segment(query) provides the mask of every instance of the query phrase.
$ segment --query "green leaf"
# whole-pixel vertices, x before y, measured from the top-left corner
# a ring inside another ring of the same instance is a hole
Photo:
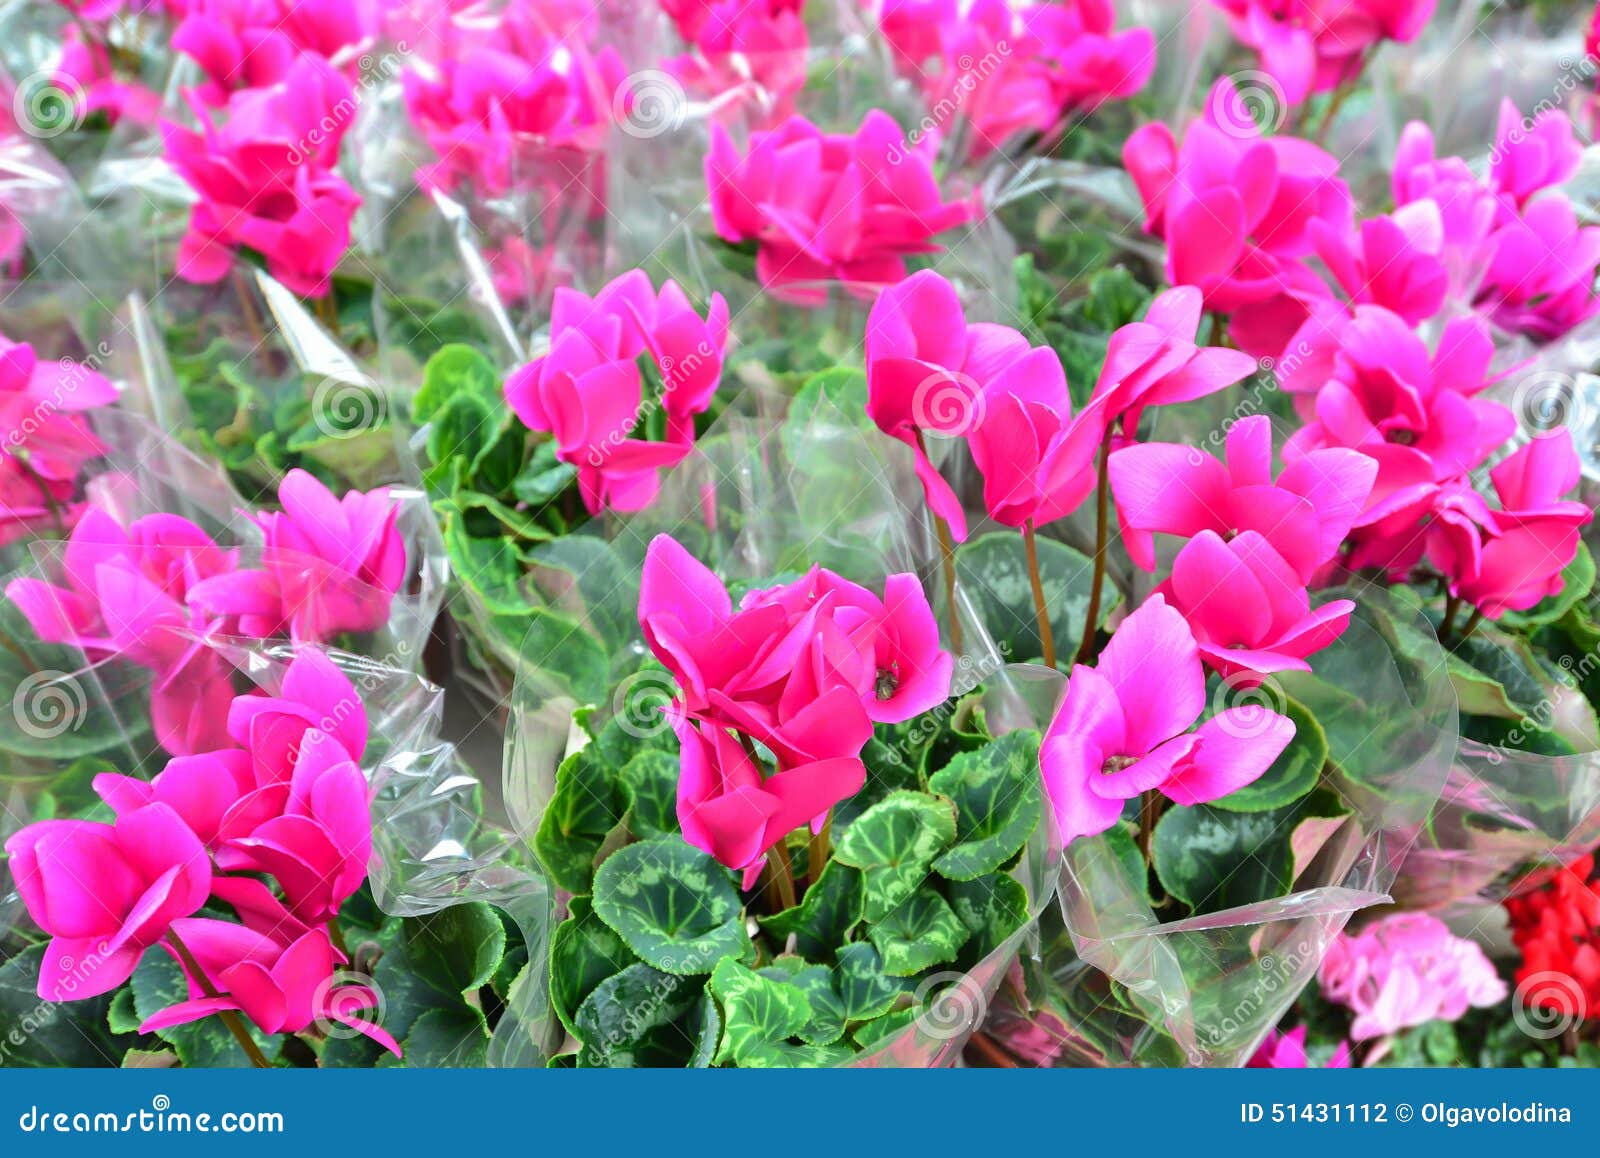
[[[1231,812],[1203,805],[1170,808],[1156,825],[1152,843],[1152,860],[1164,889],[1198,913],[1214,912],[1283,895],[1293,879],[1293,855],[1290,841],[1297,813],[1295,807],[1258,812]]]
[[[34,945],[20,951],[0,965],[0,1062],[3,1066],[60,1068],[116,1067],[137,1036],[131,1031],[119,1029],[131,1020],[124,1011],[113,1024],[110,1018],[114,998],[109,994],[66,1003],[48,1003],[39,997],[36,989],[46,946]],[[151,951],[146,958],[165,957],[160,951]]]
[[[972,880],[952,882],[948,889],[951,908],[973,937],[962,949],[961,964],[974,964],[992,952],[1029,921],[1027,893],[1021,884],[1009,875],[998,873]]]
[[[794,936],[799,954],[811,960],[826,960],[864,917],[864,893],[861,873],[835,859],[828,862],[818,880],[808,887],[799,904],[771,916],[759,918],[761,926],[781,943]]]
[[[518,501],[533,506],[540,506],[555,499],[572,483],[576,476],[576,466],[557,460],[555,442],[547,440],[536,445],[531,456],[511,483],[512,493]]]
[[[676,801],[679,761],[675,755],[662,751],[643,751],[632,757],[622,769],[621,778],[629,800],[629,828],[635,836],[641,838],[675,835],[679,832]]]
[[[723,956],[742,956],[750,945],[744,929],[739,897],[726,870],[704,853],[674,836],[630,844],[609,857],[595,874],[594,910],[644,962],[670,973],[701,974],[710,972]]]
[[[401,1044],[403,1059],[390,1059],[385,1065],[402,1064],[408,1068],[481,1068],[486,1064],[489,1033],[483,1014],[473,1007],[464,1004],[453,1007],[432,1009],[422,1014],[415,1022]]]
[[[841,999],[834,988],[832,971],[827,966],[810,964],[797,957],[779,957],[773,965],[758,971],[762,976],[786,982],[803,992],[809,1004],[810,1018],[795,1034],[806,1044],[821,1046],[831,1044],[843,1036],[845,1025],[845,1010]]]
[[[726,958],[717,965],[711,976],[710,989],[722,1008],[723,1035],[717,1058],[718,1062],[733,1061],[739,1064],[781,1064],[774,1061],[790,1038],[796,1037],[812,1018],[812,1012],[806,993],[784,979],[780,980],[759,974],[734,960]]]
[[[1280,711],[1295,724],[1295,737],[1274,762],[1258,779],[1226,796],[1210,803],[1213,808],[1238,812],[1256,812],[1285,807],[1304,797],[1316,787],[1328,757],[1328,743],[1324,731],[1310,711],[1296,701],[1285,697]]]
[[[423,383],[412,400],[412,417],[419,425],[431,421],[439,409],[455,398],[466,396],[487,407],[501,401],[501,385],[498,373],[486,357],[468,345],[449,345],[440,349],[427,363],[423,372]]]
[[[1025,730],[1012,732],[973,752],[959,755],[928,781],[931,790],[951,799],[956,807],[956,844],[933,861],[933,869],[951,880],[972,880],[1000,868],[1022,848],[1038,824],[1041,814],[1040,734]]]
[[[956,573],[982,622],[1009,663],[1038,659],[1042,654],[1030,577],[1021,533],[995,532],[965,543],[956,552]],[[1094,564],[1084,556],[1054,539],[1036,538],[1041,581],[1057,656],[1070,657],[1078,647],[1087,612]],[[1102,602],[1101,623],[1117,603],[1115,588],[1108,585]]]
[[[954,808],[948,800],[914,791],[895,791],[854,820],[840,837],[834,857],[841,862],[864,871],[866,920],[876,921],[901,905],[922,883],[934,859],[955,840],[956,824]]]
[[[575,698],[584,703],[598,703],[603,701],[608,688],[610,663],[606,651],[595,635],[570,618],[544,607],[536,607],[527,613],[525,632],[520,643],[520,651],[524,665],[557,678],[570,688]]]
[[[426,916],[405,918],[402,927],[409,958],[418,974],[445,992],[460,993],[475,990],[490,982],[505,950],[506,938],[503,922],[490,906],[481,902],[468,902],[455,905]]]
[[[885,972],[894,976],[912,976],[934,965],[952,961],[972,934],[942,896],[930,888],[923,888],[914,893],[899,907],[882,920],[869,926],[869,937],[881,955]]]
[[[568,756],[557,768],[555,788],[535,835],[534,848],[541,863],[558,886],[577,895],[591,892],[596,860],[609,833],[619,824],[627,805],[616,770],[601,760],[592,744]]]
[[[575,1017],[576,1035],[582,1043],[577,1062],[582,1066],[616,1068],[703,1065],[715,1045],[716,1019],[707,1015],[704,979],[659,972],[643,964],[634,964],[600,983],[579,1007]]]
[[[468,394],[459,394],[450,398],[432,417],[428,429],[426,452],[430,465],[423,472],[424,481],[431,490],[446,490],[453,470],[453,460],[461,459],[469,463],[497,436],[499,416],[488,404]]]
[[[885,973],[881,955],[873,945],[862,941],[845,946],[839,951],[834,972],[834,986],[840,997],[846,1019],[852,1022],[869,1020],[879,1016],[893,1007],[901,996],[912,992],[913,982]]]
[[[569,907],[569,916],[556,929],[551,941],[550,958],[550,988],[552,1008],[568,1031],[577,1034],[574,1018],[577,1010],[599,984],[638,960],[615,931],[593,913],[590,901],[584,897],[573,897]]]

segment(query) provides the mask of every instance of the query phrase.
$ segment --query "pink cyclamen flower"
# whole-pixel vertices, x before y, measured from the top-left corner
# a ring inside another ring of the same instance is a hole
[[[729,106],[735,96],[749,97],[740,108],[758,126],[772,126],[793,115],[795,98],[805,85],[810,44],[807,29],[795,5],[786,0],[749,3],[744,0],[722,0],[695,11],[700,18],[696,31],[684,35],[695,51],[665,61],[666,68],[692,93],[710,98],[719,110]]]
[[[1246,1064],[1246,1068],[1310,1068],[1305,1048],[1307,1029],[1304,1025],[1282,1032],[1271,1030]],[[1342,1041],[1321,1068],[1351,1068],[1349,1043]]]
[[[236,698],[228,715],[229,732],[237,739],[242,736],[254,762],[267,764],[267,776],[257,769],[258,783],[265,779],[267,787],[287,781],[280,811],[257,823],[248,833],[231,834],[215,853],[218,869],[228,872],[261,872],[273,875],[283,890],[288,908],[304,923],[315,924],[332,919],[365,879],[372,847],[367,783],[358,763],[367,739],[367,724],[363,704],[348,678],[321,652],[310,650],[301,653],[289,667],[281,697],[247,696]]]
[[[1312,670],[1305,657],[1331,644],[1346,628],[1355,605],[1352,600],[1334,600],[1312,611],[1304,580],[1257,531],[1245,531],[1226,541],[1211,529],[1201,530],[1177,555],[1170,577],[1157,589],[1185,616],[1205,663],[1234,686],[1253,687],[1261,677],[1274,672]]]
[[[190,590],[207,577],[232,572],[237,553],[220,548],[199,526],[177,516],[162,514],[141,517],[125,528],[106,512],[89,506],[75,527],[62,557],[65,587],[32,577],[13,578],[5,592],[43,641],[80,647],[92,660],[120,657],[151,670],[155,676],[150,706],[156,737],[170,753],[181,755],[216,746],[223,736],[221,712],[232,693],[225,663],[200,640],[225,626],[217,618],[189,605]]]
[[[1108,426],[1120,421],[1123,434],[1134,437],[1145,407],[1194,401],[1236,384],[1257,369],[1256,359],[1236,349],[1196,345],[1202,309],[1202,293],[1191,285],[1179,285],[1154,297],[1143,320],[1122,326],[1111,335],[1092,401],[1103,407],[1103,420]]]
[[[369,987],[353,980],[340,983],[336,969],[346,958],[333,946],[326,928],[306,926],[279,903],[259,881],[240,879],[226,882],[219,895],[238,905],[244,924],[206,918],[185,918],[172,925],[204,977],[194,977],[185,958],[168,947],[184,971],[190,997],[150,1016],[139,1027],[145,1033],[188,1023],[223,1011],[239,1011],[266,1034],[297,1033],[334,1022],[365,1035],[398,1056],[402,1053],[394,1038],[375,1023],[356,1014],[379,1006],[378,995]]]
[[[905,257],[940,251],[934,236],[972,218],[973,203],[944,201],[931,166],[936,141],[931,136],[908,148],[903,132],[884,111],[871,110],[854,135],[826,134],[804,117],[794,116],[772,131],[753,133],[748,152],[741,156],[724,126],[713,123],[705,170],[714,225],[718,236],[731,243],[758,242],[756,269],[763,285],[777,296],[803,305],[825,301],[827,289],[802,283],[836,281],[882,287],[905,278]]]
[[[831,806],[860,789],[866,774],[859,755],[876,722],[902,722],[944,701],[949,694],[954,659],[939,647],[936,621],[918,582],[910,575],[889,576],[882,597],[817,567],[793,583],[749,593],[736,611],[724,585],[670,537],[662,535],[651,541],[641,579],[639,617],[646,643],[676,679],[681,693],[670,709],[683,749],[684,773],[679,786],[679,813],[686,837],[730,867],[745,870],[747,887],[759,871],[759,855],[801,822],[819,824]],[[728,733],[730,729],[761,744],[775,756],[776,769],[768,775]]]
[[[1481,949],[1470,941],[1454,936],[1443,922],[1426,913],[1397,913],[1369,924],[1357,934],[1342,933],[1332,944],[1317,974],[1323,996],[1355,1013],[1349,1036],[1357,1043],[1437,1020],[1456,1021],[1472,1007],[1487,1008],[1505,999],[1508,990]]]
[[[48,1001],[83,999],[110,991],[129,979],[147,949],[164,938],[175,920],[193,914],[206,902],[211,879],[211,864],[199,842],[170,808],[156,803],[119,817],[113,825],[79,820],[49,820],[27,826],[5,841],[10,870],[31,917],[52,939],[45,952],[38,984],[39,997]]]
[[[1504,99],[1500,107],[1495,144],[1490,154],[1489,184],[1509,203],[1508,212],[1524,209],[1535,195],[1566,182],[1576,173],[1582,161],[1583,149],[1566,114],[1554,109],[1544,109],[1525,119],[1510,99]]]
[[[107,378],[91,369],[66,360],[41,362],[30,344],[13,342],[0,334],[0,545],[20,536],[39,524],[50,525],[59,514],[67,530],[76,516],[75,485],[83,466],[105,449],[83,418],[84,412],[114,403],[120,392]]]
[[[1317,253],[1353,305],[1382,305],[1414,327],[1437,314],[1444,303],[1451,283],[1443,255],[1445,245],[1443,220],[1437,203],[1427,199],[1398,208],[1392,215],[1365,219],[1354,234],[1341,235],[1321,221],[1313,223],[1312,234]]]
[[[96,776],[93,787],[119,817],[157,803],[172,810],[210,853],[223,872],[264,872],[276,878],[295,917],[309,925],[332,918],[365,878],[371,845],[367,784],[358,764],[367,743],[366,711],[350,680],[321,652],[307,649],[288,666],[280,696],[252,695],[236,697],[224,712],[228,736],[242,746],[174,758],[152,782],[114,774]]]
[[[329,292],[331,274],[349,246],[351,221],[361,197],[333,170],[354,99],[350,84],[317,55],[298,56],[283,80],[270,87],[240,91],[231,98],[218,125],[202,107],[199,132],[170,121],[161,122],[166,159],[198,196],[178,256],[178,273],[187,280],[206,284],[222,279],[231,267],[235,248],[243,246],[265,257],[269,272],[296,293],[319,297]]]
[[[1119,625],[1094,667],[1074,666],[1064,699],[1045,734],[1040,760],[1045,785],[1064,841],[1103,832],[1116,823],[1127,802],[1153,789],[1184,806],[1215,800],[1248,785],[1266,771],[1295,736],[1294,722],[1273,712],[1260,719],[1250,709],[1229,708],[1190,731],[1206,706],[1205,679],[1198,646],[1182,615],[1155,594]]]
[[[687,42],[694,42],[700,39],[706,29],[734,19],[734,14],[730,11],[729,0],[659,0],[659,7],[672,21],[680,37]],[[799,15],[804,5],[804,0],[759,0],[750,8],[763,14],[774,17]]]
[[[1174,285],[1192,285],[1203,291],[1206,309],[1234,315],[1235,335],[1251,337],[1250,352],[1276,356],[1306,312],[1304,301],[1327,296],[1326,285],[1300,260],[1314,252],[1312,224],[1319,221],[1341,235],[1352,227],[1351,192],[1338,175],[1338,160],[1310,142],[1287,136],[1262,137],[1253,122],[1239,122],[1240,98],[1226,77],[1212,89],[1203,118],[1188,125],[1180,144],[1170,128],[1158,121],[1135,130],[1124,147],[1123,160],[1146,206],[1146,231],[1167,240],[1167,279]]]
[[[1240,41],[1258,52],[1262,68],[1281,86],[1287,104],[1297,105],[1314,93],[1331,90],[1356,78],[1368,54],[1383,41],[1410,42],[1423,30],[1433,13],[1436,0],[1211,0],[1226,15],[1232,32]]]
[[[1507,407],[1473,396],[1488,385],[1493,343],[1479,319],[1461,317],[1447,324],[1433,354],[1405,321],[1378,306],[1360,306],[1350,320],[1310,320],[1292,345],[1304,356],[1279,368],[1278,378],[1286,390],[1304,395],[1298,405],[1309,420],[1286,444],[1283,457],[1291,464],[1309,451],[1334,447],[1354,448],[1379,464],[1367,514],[1376,519],[1411,485],[1444,481],[1471,471],[1510,436],[1516,422]]]
[[[1436,503],[1428,537],[1428,558],[1448,577],[1450,593],[1496,619],[1509,610],[1524,610],[1565,589],[1563,570],[1577,554],[1581,530],[1594,516],[1586,503],[1561,498],[1576,490],[1582,468],[1568,430],[1563,429],[1524,445],[1488,472],[1501,508],[1493,511],[1480,501],[1466,508],[1473,525],[1453,535],[1441,503]]]
[[[1338,550],[1365,507],[1377,473],[1377,463],[1358,451],[1336,448],[1309,451],[1285,467],[1275,482],[1272,476],[1272,420],[1261,414],[1236,421],[1226,436],[1226,463],[1184,445],[1155,443],[1125,447],[1112,453],[1108,470],[1126,547],[1138,566],[1154,570],[1153,532],[1190,538],[1207,529],[1226,539],[1246,530],[1260,533],[1307,583]]]
[[[864,350],[868,387],[867,413],[883,432],[913,448],[917,473],[930,508],[950,525],[953,537],[962,542],[968,533],[958,497],[933,464],[926,449],[926,434],[945,440],[970,434],[984,418],[984,394],[1001,370],[1030,352],[1026,338],[1010,327],[985,323],[968,324],[955,288],[940,274],[926,269],[882,291],[867,320]]]
[[[419,34],[440,43],[434,60],[420,60],[401,77],[407,112],[439,159],[417,172],[424,188],[465,186],[482,198],[527,191],[545,199],[571,201],[562,189],[582,167],[583,159],[603,151],[611,118],[614,93],[620,100],[629,94],[622,61],[612,49],[590,51],[588,30],[581,19],[564,29],[557,13],[542,6],[511,6],[471,18],[428,19]]]
[[[264,538],[261,569],[242,568],[195,583],[188,596],[192,605],[214,615],[236,617],[242,632],[264,638],[287,631],[296,642],[327,642],[343,632],[376,631],[389,621],[392,598],[406,578],[408,559],[404,541],[396,525],[398,506],[385,487],[368,492],[348,491],[341,500],[311,474],[297,467],[285,476],[277,493],[282,510],[251,516]]]
[[[644,272],[635,270],[612,282],[592,299],[572,289],[558,289],[553,303],[549,351],[512,374],[505,383],[506,401],[527,427],[553,435],[559,459],[576,467],[580,492],[591,515],[605,510],[634,511],[646,508],[658,494],[660,468],[680,462],[688,453],[694,437],[693,417],[707,409],[720,379],[728,333],[728,311],[723,297],[714,294],[703,321],[675,282],[667,281],[657,296]],[[649,413],[638,358],[649,354],[661,385],[659,404],[667,419],[664,442],[633,437]]]
[[[208,104],[223,105],[232,91],[270,86],[285,80],[299,56],[309,53],[321,56],[338,65],[370,38],[372,31],[366,27],[358,0],[320,0],[315,5],[289,0],[190,0],[171,36],[172,49],[194,59],[209,79],[197,91]]]
[[[1148,81],[1156,61],[1154,34],[1147,28],[1114,31],[1115,14],[1108,0],[1077,0],[1062,4],[1037,4],[1015,7],[1002,0],[979,0],[965,7],[954,0],[886,0],[878,21],[902,71],[921,88],[929,108],[956,108],[970,125],[972,157],[980,157],[1003,146],[1020,131],[1048,132],[1070,113],[1133,95]]]

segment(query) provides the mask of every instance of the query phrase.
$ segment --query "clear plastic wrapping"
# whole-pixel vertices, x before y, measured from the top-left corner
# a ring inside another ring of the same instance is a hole
[[[1387,901],[1408,849],[1421,837],[1456,750],[1456,704],[1439,650],[1424,622],[1377,591],[1335,591],[1358,600],[1358,609],[1343,637],[1316,656],[1315,672],[1280,675],[1281,692],[1311,710],[1327,734],[1330,757],[1318,787],[1335,795],[1342,815],[1299,817],[1291,833],[1292,882],[1281,898],[1165,922],[1147,892],[1144,871],[1103,836],[1076,840],[1065,849],[1058,919],[1046,920],[1042,950],[1024,960],[984,1030],[992,1039],[1033,1064],[1059,1066],[1160,1065],[1223,1066],[1242,1064],[1311,978],[1333,939],[1356,912]],[[1259,710],[1271,710],[1270,696],[1252,701]]]

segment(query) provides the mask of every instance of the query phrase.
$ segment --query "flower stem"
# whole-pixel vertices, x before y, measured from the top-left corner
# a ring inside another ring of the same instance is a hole
[[[1454,621],[1461,605],[1460,599],[1452,594],[1447,596],[1443,616],[1438,633],[1441,641],[1448,638],[1453,628]]]
[[[1048,667],[1055,668],[1056,656],[1052,628],[1043,590],[1037,554],[1035,528],[1032,518],[1023,523],[1022,531],[1032,593],[1043,662]]]
[[[225,1009],[217,1014],[220,1019],[237,1041],[255,1068],[273,1068],[234,1011]],[[214,987],[187,946],[182,941],[175,930],[169,929],[167,939],[187,971],[208,998],[216,998],[221,996],[220,992]]]
[[[1481,609],[1474,608],[1461,633],[1460,640],[1464,641],[1472,636],[1474,632],[1484,618],[1484,614]]]
[[[946,600],[949,611],[949,622],[952,647],[957,654],[964,650],[955,590],[956,574],[953,541],[949,526],[942,516],[934,515],[936,529],[941,551]]]
[[[1109,469],[1110,431],[1100,449],[1097,484],[1096,539],[1092,583],[1082,636],[1075,663],[1088,663],[1093,657],[1105,575],[1105,564],[1109,533]]]
[[[941,560],[947,605],[950,619],[950,636],[953,649],[958,653],[964,650],[955,593],[955,563],[953,539],[948,523],[943,517],[930,510],[941,551]],[[923,456],[927,457],[926,442],[922,431],[918,428],[915,434],[917,445]]]
[[[266,342],[261,321],[251,297],[251,292],[247,282],[242,274],[235,270],[232,277],[232,283],[241,308],[241,312],[255,347],[259,348]]]
[[[1165,799],[1158,791],[1151,789],[1142,794],[1140,804],[1138,845],[1147,863],[1152,863],[1152,851],[1153,835],[1156,825],[1165,809]]]
[[[794,882],[786,848],[781,842],[768,850],[766,856],[769,868],[771,881],[777,892],[781,910],[792,908],[796,905]]]
[[[808,845],[807,888],[815,885],[830,856],[831,850],[831,808],[820,831],[812,834]]]

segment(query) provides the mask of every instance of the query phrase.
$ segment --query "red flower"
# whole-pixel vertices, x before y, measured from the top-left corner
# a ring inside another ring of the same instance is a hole
[[[1523,963],[1515,974],[1520,996],[1528,1004],[1580,1019],[1600,1015],[1600,880],[1594,879],[1595,855],[1591,853],[1560,870],[1544,888],[1504,902],[1512,925],[1512,939],[1523,953]],[[1549,974],[1559,974],[1571,983],[1553,982]]]

